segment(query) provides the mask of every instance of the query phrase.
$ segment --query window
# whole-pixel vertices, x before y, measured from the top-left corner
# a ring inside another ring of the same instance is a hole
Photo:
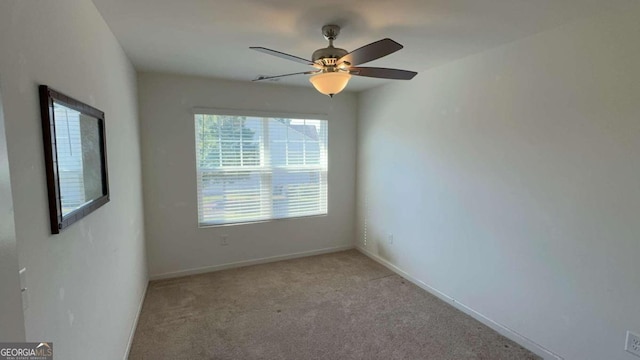
[[[245,116],[195,114],[198,212],[200,226],[237,223],[327,214],[327,120],[322,120]]]

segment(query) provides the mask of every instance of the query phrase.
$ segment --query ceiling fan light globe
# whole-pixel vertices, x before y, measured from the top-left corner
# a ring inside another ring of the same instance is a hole
[[[341,92],[347,85],[351,77],[351,75],[345,72],[328,72],[315,75],[310,78],[310,81],[317,91],[323,94],[327,95],[332,96]]]

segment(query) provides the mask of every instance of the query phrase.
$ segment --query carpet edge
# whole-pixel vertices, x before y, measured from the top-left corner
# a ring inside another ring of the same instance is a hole
[[[468,306],[461,303],[444,293],[414,277],[397,266],[373,253],[359,246],[355,246],[355,249],[380,264],[424,290],[451,305],[455,308],[470,316],[505,337],[546,360],[564,360],[564,358],[547,349],[534,341],[503,325],[491,319]]]
[[[150,281],[167,279],[199,274],[248,266],[268,263],[285,260],[332,253],[354,249],[354,245],[343,245],[345,246],[340,246],[287,254],[239,261],[217,265],[207,266],[152,275],[149,278]]]
[[[123,358],[123,360],[127,360],[129,356],[133,343],[134,337],[140,317],[142,310],[144,302],[149,286],[149,281],[148,279],[145,285],[144,290],[140,299],[136,316],[132,324],[127,345]]]

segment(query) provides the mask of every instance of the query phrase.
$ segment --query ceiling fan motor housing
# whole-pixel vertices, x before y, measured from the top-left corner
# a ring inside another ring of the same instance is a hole
[[[349,53],[344,49],[334,47],[331,45],[328,47],[319,49],[315,51],[312,56],[312,60],[314,63],[318,63],[318,61],[322,61],[322,64],[326,66],[335,66],[337,60]]]

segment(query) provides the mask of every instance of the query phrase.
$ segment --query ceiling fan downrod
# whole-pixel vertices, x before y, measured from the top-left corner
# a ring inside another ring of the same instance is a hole
[[[312,61],[315,63],[324,67],[325,72],[337,71],[336,66],[338,65],[336,61],[349,53],[344,49],[334,47],[333,42],[338,36],[340,32],[340,27],[337,25],[326,25],[322,27],[322,33],[325,39],[329,41],[329,47],[318,49],[312,55]]]

